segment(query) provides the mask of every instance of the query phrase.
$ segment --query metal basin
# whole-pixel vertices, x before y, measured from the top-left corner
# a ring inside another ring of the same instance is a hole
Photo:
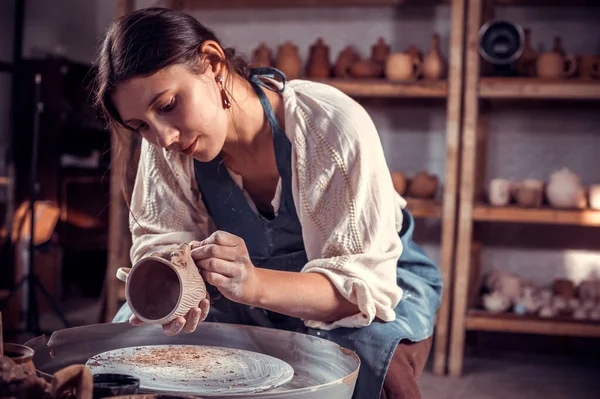
[[[35,350],[35,355],[33,360],[37,370],[47,378],[60,369],[73,364],[84,364],[91,357],[104,351],[133,346],[171,344],[209,345],[248,350],[266,354],[284,360],[294,368],[294,378],[287,384],[270,391],[252,394],[212,396],[227,398],[243,398],[330,399],[350,399],[353,394],[360,366],[360,360],[355,353],[327,340],[309,335],[259,327],[208,322],[200,324],[194,333],[169,337],[165,335],[160,326],[148,325],[134,328],[127,323],[99,324],[60,330],[53,333],[49,340],[44,335],[29,341],[25,344]]]

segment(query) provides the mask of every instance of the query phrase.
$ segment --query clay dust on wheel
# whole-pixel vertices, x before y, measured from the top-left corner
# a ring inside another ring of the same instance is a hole
[[[140,379],[140,388],[145,391],[201,394],[206,395],[215,395],[248,393],[265,391],[285,384],[293,378],[294,370],[289,364],[279,359],[266,355],[249,351],[209,346],[177,345],[158,345],[124,348],[104,352],[91,357],[86,364],[94,374],[103,373],[117,373],[133,375]]]

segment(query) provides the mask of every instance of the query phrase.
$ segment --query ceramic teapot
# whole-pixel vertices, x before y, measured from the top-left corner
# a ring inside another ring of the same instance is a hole
[[[331,73],[331,65],[329,57],[329,47],[324,43],[323,39],[319,37],[314,44],[310,47],[309,59],[306,66],[306,76],[312,78],[316,78],[316,79],[329,77]]]
[[[422,62],[414,56],[406,53],[393,53],[387,58],[385,69],[385,74],[388,80],[401,82],[402,81],[412,81],[416,80],[421,76],[423,68]]]

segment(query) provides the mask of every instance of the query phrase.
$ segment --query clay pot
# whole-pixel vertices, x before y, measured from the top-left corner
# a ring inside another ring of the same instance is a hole
[[[383,72],[383,67],[379,64],[369,59],[364,59],[355,63],[349,68],[348,72],[352,77],[365,79],[372,78],[377,78],[381,76]]]
[[[432,38],[431,47],[425,56],[423,60],[423,64],[422,73],[424,79],[435,79],[437,80],[445,78],[447,69],[446,62],[442,56],[439,46],[439,34],[434,34]]]
[[[600,79],[600,56],[591,54],[581,55],[578,59],[578,76],[585,79]]]
[[[497,292],[494,292],[490,294],[486,294],[482,296],[483,307],[490,313],[495,314],[506,312],[511,306],[511,300]]]
[[[553,288],[554,295],[563,299],[568,302],[570,299],[574,298],[576,293],[576,289],[575,285],[572,281],[565,279],[558,279],[554,281]]]
[[[285,74],[288,81],[299,78],[301,73],[302,65],[297,46],[295,46],[291,41],[287,41],[278,47],[278,53],[275,62],[275,67]]]
[[[518,205],[522,207],[532,207],[534,208],[542,206],[543,198],[543,194],[544,182],[537,180],[529,179],[519,183],[516,187],[515,194],[515,198]]]
[[[593,185],[589,186],[588,192],[589,200],[589,207],[593,209],[600,210],[600,185],[596,184],[597,185]]]
[[[563,55],[557,52],[547,52],[539,55],[536,61],[536,73],[539,78],[546,79],[564,79],[573,76],[577,69],[577,61],[574,55],[563,56]]]
[[[491,180],[489,184],[488,193],[488,199],[489,203],[493,206],[505,206],[510,203],[511,195],[511,186],[512,184],[509,180],[497,178]]]
[[[380,37],[376,43],[372,46],[371,51],[371,60],[376,63],[384,67],[388,57],[390,53],[390,47],[385,41],[383,37]]]
[[[306,76],[312,78],[318,79],[323,78],[328,78],[331,74],[331,64],[329,56],[329,47],[326,46],[322,38],[318,38],[316,42],[311,47],[309,53],[309,59],[306,68]]]
[[[405,194],[407,186],[408,186],[408,180],[406,176],[401,172],[391,172],[392,181],[394,186],[394,188],[401,196]]]
[[[546,196],[550,205],[556,208],[577,208],[581,209],[586,207],[586,199],[585,190],[581,184],[579,177],[568,169],[564,168],[553,173],[546,188]]]
[[[201,300],[206,298],[206,286],[191,256],[191,246],[187,244],[182,244],[167,256],[162,256],[157,254],[151,255],[140,260],[131,268],[118,268],[117,276],[120,280],[126,282],[125,292],[127,301],[133,313],[141,320],[146,323],[159,324],[165,324],[180,316],[184,316],[192,307],[197,307]]]
[[[360,56],[354,49],[352,46],[346,46],[338,56],[335,66],[334,75],[340,78],[345,78],[349,76],[349,70],[354,64],[360,60]]]
[[[404,81],[412,81],[416,80],[421,76],[422,70],[422,62],[417,58],[405,53],[393,53],[388,57],[385,68],[385,74],[388,80],[401,82]]]
[[[423,60],[423,55],[421,51],[414,45],[411,45],[403,52],[418,60],[422,62]]]
[[[431,199],[435,196],[438,186],[438,177],[430,174],[426,172],[422,171],[417,174],[410,182],[408,186],[407,196],[419,198]]]
[[[33,358],[35,351],[31,348],[27,346],[14,343],[4,343],[4,356],[8,357],[17,364],[30,370],[35,373],[36,370],[33,362]]]
[[[260,67],[272,67],[272,54],[271,50],[267,47],[265,43],[261,43],[253,52],[252,61],[252,66],[257,68]]]
[[[515,69],[519,75],[524,76],[535,76],[536,72],[536,68],[535,67],[538,54],[533,48],[531,42],[531,33],[530,29],[524,29],[524,48],[523,52],[519,58],[515,63]]]

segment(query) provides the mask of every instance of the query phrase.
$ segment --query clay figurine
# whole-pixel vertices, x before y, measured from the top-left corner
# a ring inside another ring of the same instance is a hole
[[[371,60],[376,63],[380,65],[383,71],[383,69],[390,53],[390,47],[385,41],[384,37],[379,37],[377,42],[372,46],[371,51]]]
[[[515,63],[515,69],[519,75],[524,76],[535,76],[535,65],[537,58],[538,54],[532,46],[531,41],[531,33],[530,29],[525,29],[524,32],[525,36],[524,43],[524,48],[523,52],[519,58]]]
[[[323,39],[319,37],[315,43],[311,47],[309,53],[309,57],[306,68],[306,76],[310,78],[320,79],[327,78],[331,75],[331,64],[329,54],[329,47],[324,43]]]
[[[339,78],[345,78],[349,77],[349,70],[354,64],[360,60],[360,56],[352,46],[346,46],[338,56],[335,65],[334,75]]]
[[[511,182],[506,179],[495,178],[490,181],[488,191],[488,202],[493,206],[505,206],[510,203],[511,195]]]
[[[278,47],[278,53],[275,62],[275,67],[281,71],[286,75],[287,80],[291,80],[299,78],[301,73],[302,65],[297,46],[295,46],[291,41],[287,41]]]
[[[555,172],[551,175],[549,183],[546,188],[546,194],[549,204],[556,208],[585,208],[586,204],[586,199],[585,190],[581,184],[579,177],[568,169],[564,168]]]
[[[437,191],[439,181],[437,175],[430,174],[424,171],[420,171],[411,181],[408,187],[407,196],[412,197],[428,199],[434,198]]]
[[[446,62],[443,57],[440,50],[439,41],[439,34],[434,34],[432,38],[431,47],[425,56],[423,60],[422,74],[424,79],[433,79],[437,80],[445,78],[447,69]]]
[[[523,309],[523,312],[519,312],[519,314],[535,314],[539,310],[542,305],[542,302],[538,296],[536,295],[535,288],[531,286],[524,286],[522,290],[522,294],[515,305],[515,308],[519,307]]]
[[[272,67],[272,53],[265,43],[261,43],[253,52],[252,62],[252,66],[257,68],[262,67]]]

